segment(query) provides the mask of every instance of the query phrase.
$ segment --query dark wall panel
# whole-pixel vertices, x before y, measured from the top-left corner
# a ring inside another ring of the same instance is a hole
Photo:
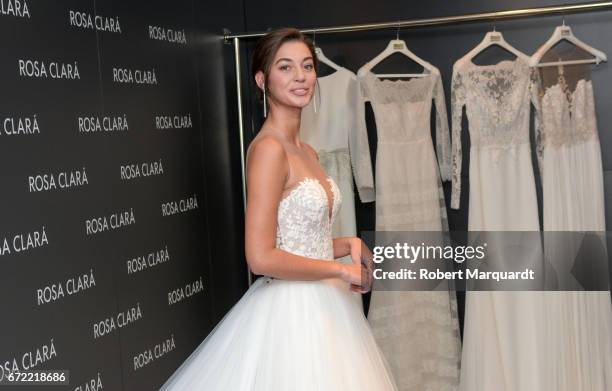
[[[242,30],[242,2],[230,1],[214,9],[201,2],[189,0],[172,1],[110,0],[83,1],[5,0],[0,5],[0,91],[0,172],[2,196],[0,207],[0,293],[6,303],[0,327],[0,381],[12,370],[64,369],[70,371],[70,385],[58,389],[84,389],[93,382],[108,390],[155,390],[196,347],[246,287],[246,271],[242,247],[242,205],[236,143],[232,74],[231,46],[222,44],[222,26]]]

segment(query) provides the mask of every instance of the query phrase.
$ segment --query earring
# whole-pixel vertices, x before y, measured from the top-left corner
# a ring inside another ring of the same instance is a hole
[[[317,99],[316,101],[317,95],[317,91],[318,89],[315,84],[314,98],[313,96],[314,102],[314,113],[317,113]]]
[[[318,92],[319,88],[320,88],[319,86],[318,79],[317,79],[315,84],[314,97],[313,95],[314,105],[314,112],[316,115],[317,111],[317,100],[320,104],[320,92]],[[318,97],[319,99],[316,98]]]
[[[263,95],[263,116],[266,117],[267,117],[267,101],[266,86],[264,82]]]

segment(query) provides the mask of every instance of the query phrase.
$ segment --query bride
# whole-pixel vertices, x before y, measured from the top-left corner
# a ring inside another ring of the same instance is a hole
[[[258,41],[253,54],[252,72],[269,105],[269,113],[261,130],[250,145],[247,154],[247,205],[245,231],[246,256],[249,267],[256,274],[261,275],[197,348],[163,385],[160,390],[257,391],[388,391],[397,389],[387,364],[375,342],[359,301],[353,296],[370,291],[372,261],[362,261],[361,248],[370,253],[358,237],[331,238],[331,227],[343,200],[335,181],[324,172],[312,147],[301,141],[299,135],[301,111],[313,97],[317,76],[317,60],[312,42],[295,28],[284,28],[269,33]],[[354,262],[347,264],[334,260],[350,254]]]

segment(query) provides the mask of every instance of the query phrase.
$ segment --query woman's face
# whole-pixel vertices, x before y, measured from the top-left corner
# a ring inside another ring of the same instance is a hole
[[[310,101],[313,94],[316,78],[314,63],[311,52],[305,43],[298,41],[291,41],[285,43],[279,48],[271,65],[267,81],[267,85],[271,102],[291,107],[302,108],[306,106]]]

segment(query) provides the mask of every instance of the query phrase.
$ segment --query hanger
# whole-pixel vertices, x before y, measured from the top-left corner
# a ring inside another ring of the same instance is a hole
[[[558,66],[562,65],[585,64],[594,63],[597,65],[603,61],[607,61],[607,55],[603,52],[594,48],[575,37],[570,27],[565,24],[565,18],[563,15],[563,21],[562,25],[556,27],[552,35],[533,55],[530,60],[530,65],[535,67]],[[593,55],[593,59],[569,60],[565,61],[561,60],[554,62],[550,62],[540,63],[541,60],[545,53],[549,51],[553,46],[562,40],[566,40],[578,47]]]
[[[496,31],[495,20],[494,18],[494,25],[492,31],[487,32],[483,40],[475,47],[459,60],[458,59],[457,63],[462,64],[465,62],[470,62],[475,56],[489,47],[495,45],[502,47],[516,56],[522,59],[527,62],[530,62],[530,57],[524,53],[515,48],[506,41],[505,40],[501,32]]]
[[[395,53],[399,53],[403,54],[423,67],[428,72],[413,74],[377,74],[373,73],[373,75],[380,78],[391,77],[424,77],[429,75],[438,71],[433,65],[422,59],[408,49],[405,41],[399,39],[399,32],[400,26],[398,22],[396,39],[390,41],[385,49],[379,54],[359,69],[358,74],[361,76],[372,69],[372,68],[391,55]]]
[[[320,47],[316,46],[316,30],[314,30],[313,37],[313,44],[315,47],[315,53],[319,62],[321,62],[327,65],[337,71],[342,67],[335,63],[331,60],[325,56],[325,55]]]

